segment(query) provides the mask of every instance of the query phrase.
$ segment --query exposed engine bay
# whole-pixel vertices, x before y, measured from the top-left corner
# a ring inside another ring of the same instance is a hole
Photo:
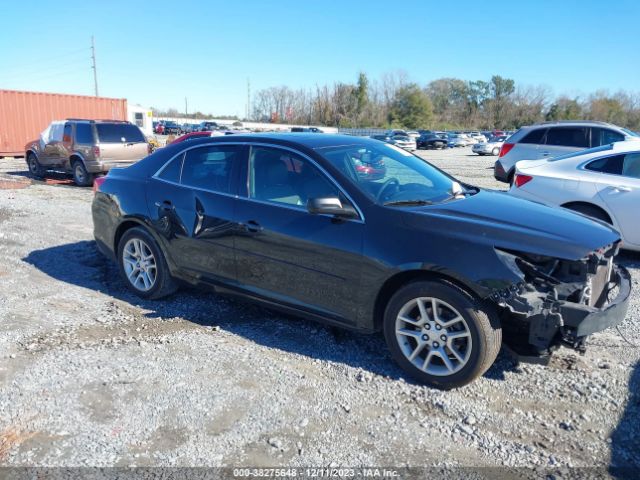
[[[554,349],[563,344],[584,353],[587,335],[617,324],[625,318],[630,290],[630,275],[623,267],[615,265],[614,259],[619,250],[619,242],[599,249],[576,261],[572,261],[505,250],[496,250],[506,264],[514,271],[520,272],[522,281],[508,289],[494,291],[491,298],[500,307],[504,329],[510,333],[504,336],[510,348],[523,357],[548,357]]]

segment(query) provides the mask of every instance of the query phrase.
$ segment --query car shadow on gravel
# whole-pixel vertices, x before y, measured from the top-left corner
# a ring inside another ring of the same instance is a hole
[[[625,479],[638,478],[640,470],[640,435],[637,430],[640,426],[640,362],[638,362],[630,376],[628,385],[629,391],[629,397],[627,405],[618,425],[611,436],[611,456],[609,472],[614,478]]]
[[[30,252],[23,260],[54,279],[105,294],[148,311],[144,316],[151,318],[179,318],[206,327],[216,326],[267,347],[290,352],[316,359],[344,364],[392,379],[404,379],[410,383],[414,383],[392,360],[381,335],[367,335],[327,326],[297,317],[293,317],[267,309],[250,302],[200,289],[184,288],[165,300],[154,301],[141,299],[128,290],[121,279],[116,265],[99,253],[94,241],[83,241]],[[516,363],[507,354],[501,353],[484,377],[495,380],[504,380],[504,372],[516,370]]]

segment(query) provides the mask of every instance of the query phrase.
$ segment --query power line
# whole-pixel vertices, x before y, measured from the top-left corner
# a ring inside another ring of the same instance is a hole
[[[84,48],[71,50],[61,54],[56,54],[56,55],[37,58],[30,57],[30,59],[28,62],[20,64],[20,63],[12,65],[3,65],[3,69],[17,69],[27,67],[31,67],[35,65],[39,65],[40,66],[55,62],[61,59],[76,55],[80,53],[88,53],[89,49],[85,47]]]
[[[0,73],[0,80],[4,80],[28,76],[37,76],[43,73],[52,72],[50,71],[58,72],[62,68],[72,66],[76,66],[84,63],[86,67],[88,58],[84,59],[78,59],[72,62],[68,62],[60,64],[58,64],[51,68],[39,66],[38,68],[21,71],[20,72],[16,71],[8,72],[8,74],[4,73]]]

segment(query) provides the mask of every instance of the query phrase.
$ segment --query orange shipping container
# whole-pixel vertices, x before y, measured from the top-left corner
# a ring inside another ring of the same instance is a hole
[[[63,120],[67,118],[102,119],[127,120],[127,100],[110,98],[75,95],[35,92],[6,90],[0,90],[0,156],[24,156],[24,146],[29,140],[37,139],[40,133],[54,120]]]

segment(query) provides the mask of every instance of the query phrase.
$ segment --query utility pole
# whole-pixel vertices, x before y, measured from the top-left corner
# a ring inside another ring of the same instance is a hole
[[[251,101],[250,84],[250,80],[251,79],[247,78],[247,108],[246,119],[248,120],[250,119],[251,109]]]
[[[185,119],[188,115],[188,107],[187,98],[185,95]]]
[[[92,66],[94,77],[94,82],[95,96],[97,97],[99,96],[98,91],[98,85],[97,76],[96,63],[95,50],[94,37],[92,34],[91,38],[91,42],[92,62]]]

